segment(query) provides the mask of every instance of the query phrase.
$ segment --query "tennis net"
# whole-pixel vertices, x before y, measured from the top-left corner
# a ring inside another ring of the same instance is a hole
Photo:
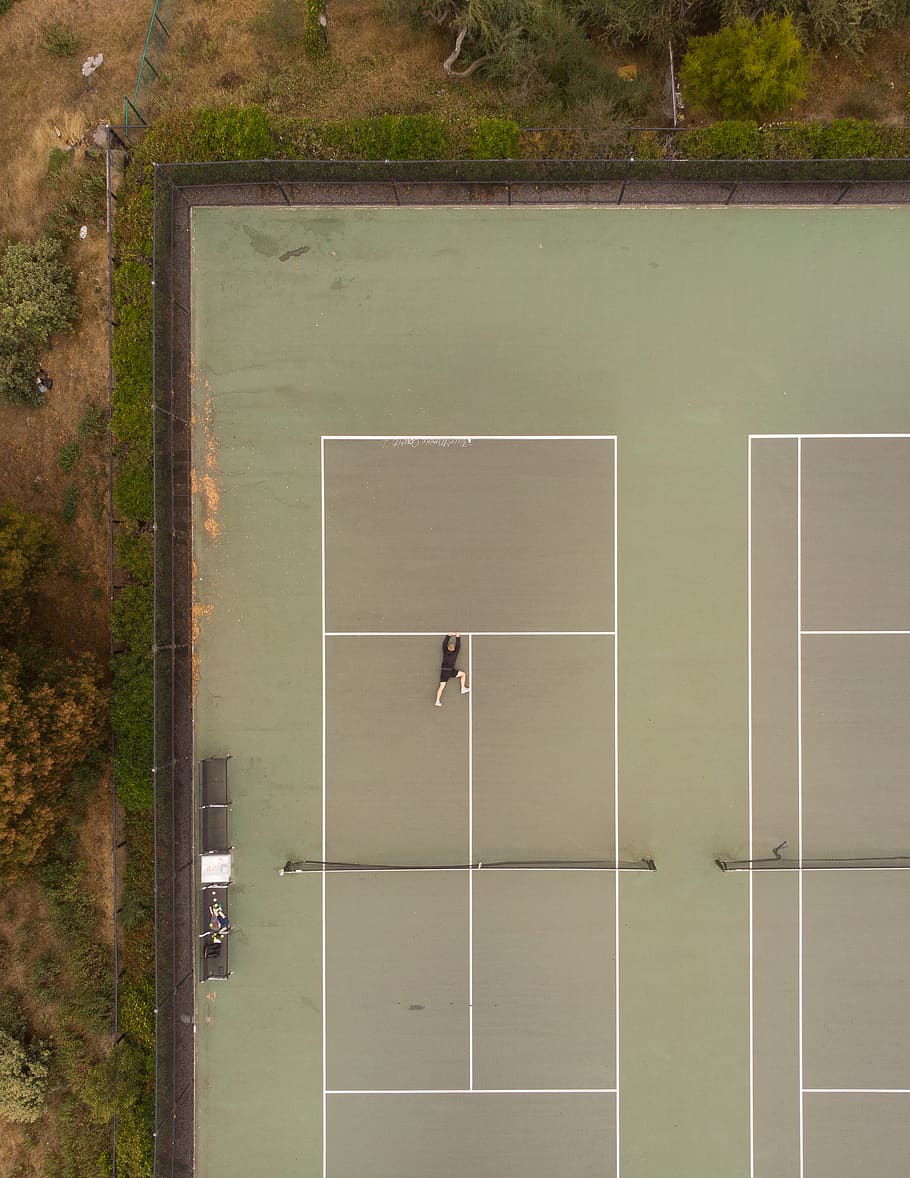
[[[535,870],[646,871],[656,871],[656,862],[650,858],[631,861],[611,859],[570,860],[478,861],[469,863],[423,864],[362,863],[303,859],[287,862],[279,871],[281,875],[307,872],[340,871],[366,872],[371,871],[428,871]]]
[[[739,860],[716,858],[715,863],[724,872],[815,870],[867,870],[910,869],[910,856],[886,856],[834,857],[830,858],[799,856],[786,858],[780,853],[788,846],[785,840],[773,848],[770,857]]]

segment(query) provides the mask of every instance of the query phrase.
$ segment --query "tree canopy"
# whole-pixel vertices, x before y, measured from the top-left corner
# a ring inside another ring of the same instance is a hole
[[[52,529],[40,519],[9,503],[0,505],[0,640],[14,639],[17,631],[21,631],[28,619],[31,596],[40,580],[52,571],[57,559],[57,545]]]
[[[54,332],[65,330],[74,322],[78,310],[73,273],[63,257],[63,244],[56,238],[44,235],[35,242],[9,243],[0,258],[0,393],[12,403],[39,404],[43,396],[37,388],[35,379],[40,355]]]
[[[47,1054],[42,1048],[29,1047],[23,1039],[0,1027],[0,1117],[13,1123],[32,1123],[40,1118],[45,1103],[48,1071]]]
[[[56,657],[36,647],[21,653],[0,648],[0,875],[7,879],[39,859],[64,814],[63,800],[75,770],[98,744],[103,732],[104,698],[97,667],[88,656],[73,660]]]

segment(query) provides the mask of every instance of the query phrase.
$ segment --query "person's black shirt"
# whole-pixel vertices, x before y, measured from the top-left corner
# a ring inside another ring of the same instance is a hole
[[[452,652],[448,650],[448,644],[451,638],[447,635],[443,640],[442,645],[443,655],[442,664],[442,668],[446,670],[451,670],[455,668],[457,656],[460,650],[460,638],[455,636],[454,640],[455,648]]]

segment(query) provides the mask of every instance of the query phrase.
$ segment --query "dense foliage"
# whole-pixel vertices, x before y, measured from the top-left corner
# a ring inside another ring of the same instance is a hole
[[[780,16],[791,15],[800,34],[806,43],[814,47],[836,46],[855,52],[861,52],[869,38],[875,31],[891,27],[910,17],[910,0],[727,0],[723,10],[728,20],[743,17],[754,20],[767,13]]]
[[[685,99],[695,107],[730,119],[745,118],[763,119],[780,114],[804,96],[808,85],[809,61],[790,17],[777,18],[767,15],[756,23],[742,19],[714,34],[692,38],[680,71],[680,81]]]
[[[58,552],[56,540],[50,527],[37,517],[10,504],[0,505],[0,640],[9,640],[24,627],[28,619],[32,597],[38,584],[55,566]]]
[[[7,880],[39,859],[65,815],[64,799],[74,771],[102,738],[105,709],[97,666],[87,657],[70,661],[54,655],[38,646],[14,651],[0,648],[0,875]]]
[[[64,260],[62,242],[55,237],[43,236],[33,243],[9,243],[0,258],[0,391],[5,399],[13,403],[34,405],[42,403],[43,395],[35,384],[40,355],[54,333],[72,326],[77,310],[72,271]]]
[[[40,1118],[46,1098],[48,1067],[46,1050],[28,1044],[24,1038],[12,1034],[0,1026],[0,1117],[13,1123],[28,1123],[36,1121]]]

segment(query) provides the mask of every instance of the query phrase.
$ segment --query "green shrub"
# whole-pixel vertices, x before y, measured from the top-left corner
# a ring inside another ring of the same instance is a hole
[[[817,158],[838,159],[876,157],[887,155],[888,142],[885,131],[868,122],[852,119],[839,119],[833,121],[821,129],[816,146]]]
[[[451,156],[451,142],[447,124],[437,115],[397,115],[387,114],[377,118],[366,118],[323,126],[321,136],[324,144],[332,148],[339,157],[346,158],[403,160],[418,159],[443,159]]]
[[[757,158],[761,153],[762,134],[757,124],[748,121],[726,120],[705,128],[694,129],[681,133],[678,137],[678,150],[688,158],[718,159]]]
[[[47,171],[49,177],[54,178],[58,177],[72,165],[74,157],[70,151],[55,147],[50,150]]]
[[[43,399],[36,386],[38,356],[54,332],[65,330],[74,322],[78,308],[74,292],[74,276],[62,257],[63,247],[59,240],[44,235],[33,243],[9,243],[0,258],[0,392],[11,403],[36,405]]]
[[[0,15],[1,15],[8,11],[12,6],[15,0],[0,0]]]
[[[79,501],[79,489],[75,483],[70,483],[66,488],[64,493],[62,509],[62,516],[64,523],[68,524],[73,522],[77,513]]]
[[[139,980],[127,979],[120,988],[119,1007],[120,1029],[145,1048],[151,1051],[155,1045],[155,1023],[154,1014],[155,996],[154,985],[150,977]]]
[[[127,442],[143,453],[151,453],[152,441],[151,379],[144,380],[139,374],[119,377],[114,392],[112,415],[112,428],[115,438],[121,442]],[[116,349],[122,364],[122,349]]]
[[[117,1173],[125,1178],[152,1178],[152,1114],[147,1101],[144,1105],[137,1105],[122,1109],[118,1113],[117,1152]]]
[[[32,1123],[40,1119],[46,1098],[48,1069],[47,1064],[48,1053],[39,1046],[28,1045],[24,1040],[0,1028],[0,1117],[14,1123]]]
[[[62,973],[62,965],[52,952],[44,952],[36,959],[31,968],[29,978],[29,986],[34,996],[43,1004],[49,1004],[54,1002],[59,998]]]
[[[149,810],[152,804],[153,718],[152,676],[149,656],[134,652],[115,656],[112,661],[113,683],[110,714],[115,741],[114,765],[118,796],[124,807],[130,810]]]
[[[142,523],[152,522],[153,516],[153,489],[152,472],[149,465],[138,460],[131,459],[125,464],[116,477],[113,494],[115,507],[120,515],[130,521]]]
[[[78,460],[80,453],[80,444],[76,441],[71,441],[64,444],[61,448],[58,457],[58,461],[61,469],[66,472],[71,471],[75,466]]]
[[[152,534],[148,532],[122,532],[117,535],[115,542],[116,563],[136,581],[143,585],[150,585],[153,577],[154,543]]]
[[[766,118],[787,109],[806,94],[810,65],[790,17],[777,18],[767,14],[757,23],[742,19],[714,34],[691,38],[680,72],[680,80],[684,95],[695,108],[717,113],[729,119]]]
[[[85,409],[79,423],[78,430],[80,440],[95,439],[103,437],[107,431],[108,419],[106,410],[102,407],[89,404]]]
[[[823,130],[822,124],[804,123],[771,125],[761,129],[761,157],[771,159],[817,159],[819,138]]]
[[[117,593],[112,606],[111,617],[111,631],[116,644],[128,647],[137,652],[150,652],[153,639],[153,599],[151,585],[127,585]]]
[[[517,154],[519,135],[519,127],[513,120],[506,118],[489,117],[478,119],[471,131],[469,150],[470,159],[513,159]]]
[[[191,110],[182,109],[171,113],[154,123],[134,153],[136,163],[168,162],[176,160],[200,161],[274,158],[276,151],[265,109],[257,104],[246,107],[229,106]]]
[[[2,308],[0,308],[0,392],[7,403],[35,407],[44,404],[45,395],[38,387],[36,378],[39,366],[40,348],[28,340],[20,339],[2,319]]]
[[[59,21],[49,21],[41,25],[39,32],[39,43],[43,49],[55,56],[68,57],[75,55],[78,45],[75,37],[69,26]]]
[[[634,159],[655,160],[665,158],[667,153],[667,148],[663,139],[653,131],[642,131],[634,134],[630,145],[629,153]]]
[[[115,295],[119,277],[124,264],[130,260],[143,260],[148,268],[151,262],[153,250],[153,189],[151,183],[141,183],[134,186],[125,185],[119,197],[115,226],[117,247],[123,255],[115,273]],[[159,123],[155,122],[149,133],[163,138],[158,131]],[[147,272],[146,285],[150,287],[151,272]]]

